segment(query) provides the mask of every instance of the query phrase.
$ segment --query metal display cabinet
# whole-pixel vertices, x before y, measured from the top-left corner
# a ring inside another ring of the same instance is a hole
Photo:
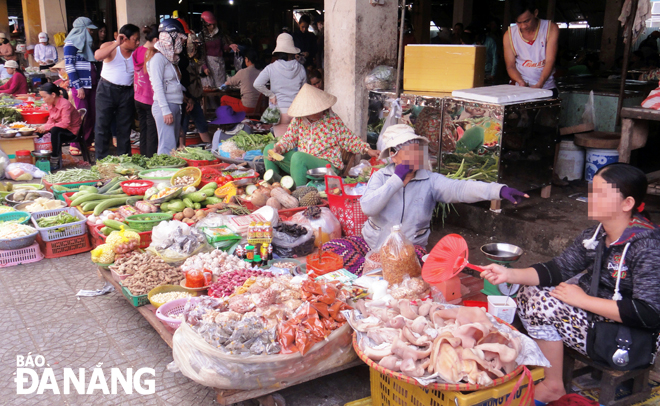
[[[433,168],[437,165],[436,158],[440,151],[443,107],[444,101],[451,94],[447,93],[406,92],[400,95],[402,106],[402,116],[398,123],[403,124],[411,124],[415,129],[416,133],[429,139],[429,154]],[[396,98],[394,93],[390,91],[371,91],[369,94],[369,122],[370,128],[372,128],[384,119],[389,114],[390,102]],[[369,135],[377,140],[378,134]]]
[[[440,172],[444,174],[451,174],[461,170],[464,177],[482,181],[503,183],[520,190],[525,191],[545,187],[542,197],[549,197],[556,145],[559,141],[558,127],[561,103],[560,99],[550,99],[510,104],[494,104],[456,98],[445,98],[444,103],[441,150],[439,154]]]

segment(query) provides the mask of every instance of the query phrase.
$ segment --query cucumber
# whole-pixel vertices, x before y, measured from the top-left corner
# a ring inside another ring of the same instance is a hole
[[[108,219],[103,221],[104,225],[108,227],[112,228],[116,230],[120,230],[122,226],[126,228],[128,226],[127,225],[121,222],[114,220]]]
[[[96,206],[94,210],[94,215],[98,216],[104,211],[109,208],[122,205],[126,203],[128,196],[124,197],[118,197],[112,198],[105,200]]]
[[[127,194],[105,194],[89,193],[79,197],[72,201],[71,206],[77,206],[85,202],[95,200],[105,200],[113,198],[125,197],[128,198]]]
[[[105,226],[106,227],[103,227],[99,230],[103,235],[108,236],[112,231],[116,231],[113,228]]]
[[[93,210],[96,206],[97,205],[103,201],[101,200],[92,200],[94,201],[86,202],[81,204],[81,209],[82,207],[83,212],[87,212]]]
[[[160,206],[160,210],[163,212],[169,211],[167,209],[168,206],[168,202],[163,202]]]
[[[98,192],[101,193],[106,193],[116,185],[120,183],[119,177],[117,177],[113,179],[104,186],[98,189]]]
[[[219,198],[214,196],[208,196],[205,200],[200,203],[204,206],[206,206],[221,203],[222,201],[223,200]]]
[[[291,191],[295,190],[295,183],[292,177],[290,176],[285,176],[281,178],[280,183],[283,187]]]
[[[201,204],[199,203],[194,203],[193,205],[193,209],[196,210],[202,209],[201,208]]]
[[[183,199],[183,201],[187,208],[193,208],[193,202],[187,197]]]
[[[263,177],[264,181],[265,181],[269,183],[279,182],[282,178],[280,174],[276,173],[273,169],[270,169],[265,172]]]

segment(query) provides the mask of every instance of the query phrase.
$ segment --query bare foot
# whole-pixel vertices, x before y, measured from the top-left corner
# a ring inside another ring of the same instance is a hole
[[[567,393],[561,383],[557,385],[543,381],[535,386],[535,392],[534,399],[546,403],[548,403],[557,400]]]

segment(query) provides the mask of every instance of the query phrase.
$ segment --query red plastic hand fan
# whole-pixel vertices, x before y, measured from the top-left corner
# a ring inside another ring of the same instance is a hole
[[[436,245],[430,253],[428,258],[424,264],[422,270],[422,277],[427,283],[436,284],[444,282],[455,276],[463,270],[466,266],[483,273],[484,269],[475,265],[469,264],[468,259],[468,250],[467,243],[463,237],[457,234],[449,234],[441,239]]]

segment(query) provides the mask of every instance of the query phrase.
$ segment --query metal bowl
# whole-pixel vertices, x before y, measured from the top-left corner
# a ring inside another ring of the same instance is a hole
[[[47,150],[39,150],[37,151],[32,151],[32,155],[36,158],[50,158],[50,157],[52,154],[52,152]]]
[[[19,130],[21,136],[29,136],[33,134],[36,130],[37,129],[32,129],[30,130]]]
[[[159,205],[165,202],[175,198],[179,196],[182,192],[183,191],[183,187],[178,187],[178,189],[170,194],[160,198],[152,200],[148,200],[148,202],[157,205]]]
[[[330,169],[323,167],[324,168],[319,168],[309,169],[307,172],[307,176],[316,179],[322,179],[327,175],[336,175],[332,169]]]
[[[24,211],[32,213],[34,213],[27,209],[27,205],[28,206],[35,202],[24,202],[26,203],[22,203],[15,206],[13,207],[18,211]],[[56,200],[59,204],[60,202],[60,208],[66,207],[67,206],[66,202],[58,200]]]
[[[12,193],[8,195],[5,197],[5,201],[10,204],[15,206],[24,203],[33,203],[34,201],[35,200],[22,201],[18,201],[14,200],[14,196],[16,192],[12,192]],[[30,190],[26,190],[27,193],[35,193],[39,195],[40,197],[50,199],[54,199],[54,197],[53,193],[45,191]]]
[[[5,131],[0,131],[0,137],[3,138],[15,138],[18,133],[18,131],[14,130],[3,130]]]
[[[511,262],[516,261],[523,255],[523,250],[519,247],[511,244],[501,243],[492,243],[483,245],[480,249],[482,253],[490,260],[505,262]]]

